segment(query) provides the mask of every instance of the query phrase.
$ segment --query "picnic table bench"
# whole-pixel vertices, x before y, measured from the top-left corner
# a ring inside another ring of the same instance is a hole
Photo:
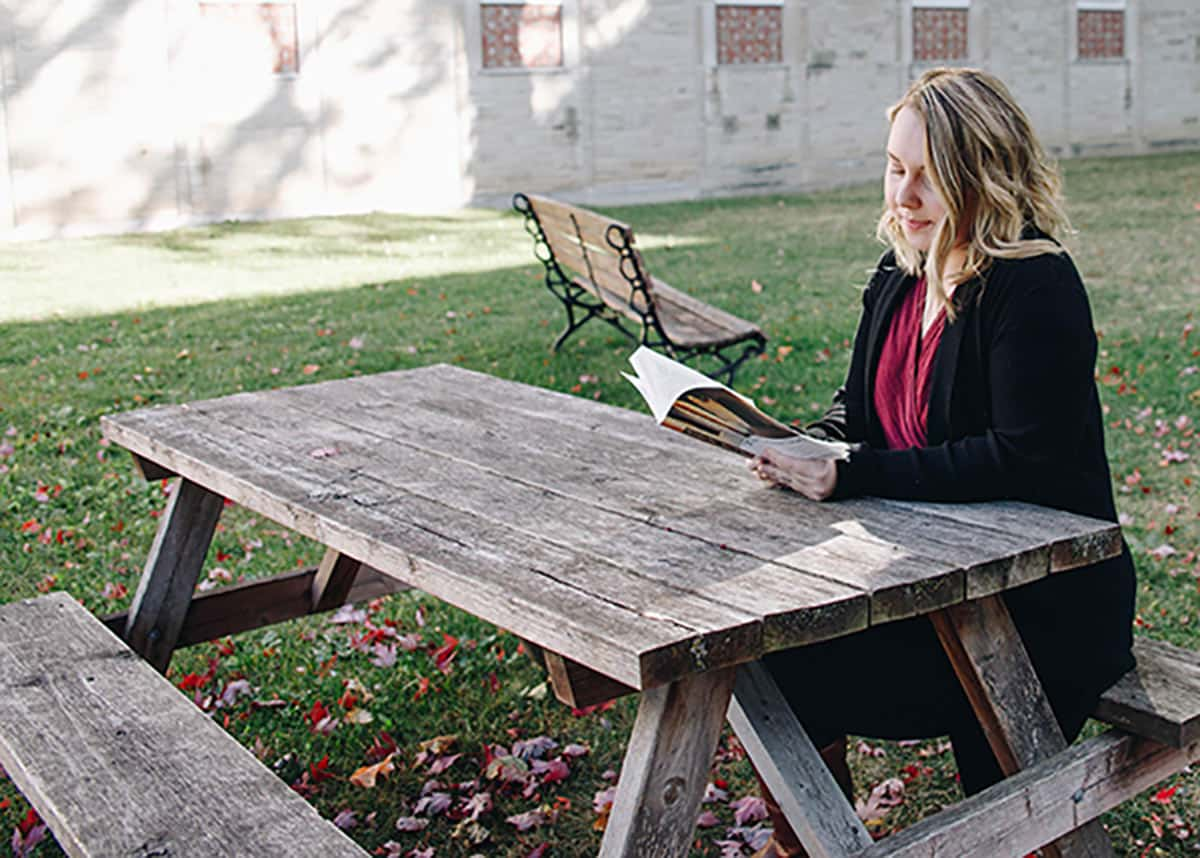
[[[527,230],[535,241],[535,255],[544,264],[546,287],[563,303],[568,323],[551,348],[556,351],[571,334],[593,318],[605,319],[634,342],[664,351],[679,361],[687,361],[706,356],[714,357],[719,367],[708,374],[732,385],[735,373],[743,363],[763,353],[767,339],[758,326],[704,302],[651,275],[635,243],[632,229],[626,224],[574,205],[539,196],[519,193],[513,197],[514,208],[525,216]]]
[[[1200,659],[1164,644],[1139,642],[1139,667],[1111,689],[1097,714],[1120,727],[1067,748],[999,594],[1050,574],[1064,574],[1121,550],[1120,529],[1109,523],[1017,503],[923,504],[865,498],[819,505],[791,493],[765,490],[724,453],[661,430],[647,416],[443,365],[120,414],[103,420],[104,433],[162,472],[180,475],[124,628],[127,641],[163,670],[193,617],[193,590],[224,496],[322,543],[334,556],[313,579],[347,581],[348,570],[406,582],[531,641],[544,651],[556,695],[581,703],[629,690],[642,697],[600,854],[649,858],[685,855],[722,725],[728,718],[812,856],[936,858],[1022,856],[1048,843],[1061,856],[1113,854],[1096,816],[1200,757]],[[758,659],[766,652],[831,639],[875,624],[920,615],[931,616],[1008,779],[883,841],[873,843]],[[244,601],[283,585],[269,579],[236,590]],[[206,611],[205,634],[225,634],[218,611]],[[245,628],[249,618],[228,601],[230,627]],[[312,599],[296,597],[288,604],[300,613],[312,610]]]
[[[285,855],[318,858],[362,858],[368,854],[304,800],[65,592],[0,606],[0,762],[70,856],[98,858],[259,858]]]

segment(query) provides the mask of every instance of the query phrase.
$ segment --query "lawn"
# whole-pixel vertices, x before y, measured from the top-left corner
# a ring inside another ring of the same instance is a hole
[[[474,211],[447,217],[366,216],[211,226],[167,233],[0,245],[0,602],[61,588],[103,615],[127,607],[170,486],[139,481],[127,456],[100,441],[99,415],[137,407],[445,362],[636,409],[636,394],[620,377],[630,345],[596,322],[553,357],[546,349],[563,322],[516,214]],[[419,594],[405,594],[333,615],[288,623],[181,651],[169,677],[281,776],[367,848],[390,856],[506,856],[594,854],[634,709],[630,699],[591,712],[574,712],[553,700],[542,676],[511,635]],[[1200,418],[1200,333],[1192,332],[1200,302],[1200,154],[1068,162],[1068,207],[1078,232],[1068,242],[1091,292],[1101,351],[1097,368],[1118,505],[1140,578],[1137,632],[1200,649],[1200,513],[1195,425]],[[880,249],[872,236],[880,193],[875,185],[819,194],[671,204],[609,210],[636,227],[650,268],[663,280],[761,325],[771,339],[764,359],[741,372],[738,385],[783,418],[800,420],[820,411],[845,371],[861,286]],[[851,756],[861,794],[890,777],[906,783],[905,802],[872,825],[881,834],[910,823],[959,795],[945,742],[885,743],[852,739]],[[319,561],[321,549],[235,506],[225,511],[201,586],[207,589]],[[1184,855],[1200,849],[1200,778],[1184,775],[1173,793],[1150,794],[1105,817],[1121,855]],[[750,854],[729,842],[754,840],[757,821],[747,765],[735,740],[726,737],[714,763],[713,790],[693,855]],[[24,818],[28,807],[9,783],[0,784],[0,824],[8,832]],[[397,766],[368,789],[351,781],[351,774],[391,753]],[[515,756],[536,774],[508,782],[495,759]],[[863,683],[879,671],[904,669],[881,654],[878,663],[860,665]],[[48,840],[31,854],[59,854]]]

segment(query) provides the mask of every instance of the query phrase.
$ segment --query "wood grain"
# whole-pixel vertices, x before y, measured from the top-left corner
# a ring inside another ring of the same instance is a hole
[[[195,594],[189,606],[177,639],[177,647],[189,646],[315,613],[311,600],[311,590],[318,567],[309,567],[264,578],[234,584],[212,591]],[[363,566],[344,601],[356,603],[412,589],[407,583]],[[101,621],[118,636],[123,635],[129,612],[120,612],[104,616]]]
[[[352,589],[362,564],[357,560],[332,549],[327,549],[311,585],[310,598],[313,612],[328,611],[345,603]]]
[[[1200,653],[1180,648],[1164,642],[1140,637],[1133,642],[1137,666],[1103,694],[1094,717],[1133,733],[1176,748],[1188,746],[1200,739]]]
[[[932,615],[933,625],[1003,772],[1009,776],[1066,750],[1067,744],[1008,610],[999,595],[958,605]],[[1100,822],[1091,822],[1055,841],[1052,851],[1063,858],[1102,858],[1113,855],[1111,843]]]
[[[156,536],[131,606],[123,637],[131,647],[159,670],[165,672],[174,650],[223,505],[223,496],[187,479],[182,479],[175,485],[166,509],[161,516]]]
[[[892,835],[854,855],[858,858],[1020,858],[1113,808],[1200,759],[1200,744],[1193,743],[1184,749],[1173,749],[1115,730],[1076,745],[902,831]]]
[[[735,668],[725,668],[644,692],[622,767],[615,798],[599,854],[603,858],[679,858],[686,855],[734,684]]]
[[[728,716],[729,721],[757,770],[811,858],[838,858],[871,846],[871,837],[847,801],[833,775],[783,697],[770,674],[760,662],[739,666]]]
[[[64,592],[0,607],[0,763],[48,825],[68,856],[193,858],[269,856],[363,856],[367,854],[326,820],[191,702]]]

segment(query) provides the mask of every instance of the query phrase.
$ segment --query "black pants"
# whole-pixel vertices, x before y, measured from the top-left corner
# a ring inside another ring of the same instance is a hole
[[[831,641],[769,654],[764,661],[788,702],[818,749],[847,733],[883,739],[914,739],[948,735],[952,742],[963,789],[970,796],[1004,777],[928,618],[920,617],[869,628],[865,631]],[[1068,742],[1073,741],[1097,703],[1096,697],[1062,685],[1042,681],[1057,719]]]

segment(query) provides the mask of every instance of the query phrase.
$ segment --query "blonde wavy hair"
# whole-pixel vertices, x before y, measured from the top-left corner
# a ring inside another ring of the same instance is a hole
[[[926,135],[925,162],[930,181],[948,213],[936,228],[928,253],[916,250],[905,238],[899,221],[886,207],[878,224],[877,237],[894,249],[898,265],[910,275],[925,274],[928,293],[954,319],[955,311],[949,296],[954,287],[984,273],[995,258],[1021,258],[1064,251],[1054,240],[1071,230],[1063,205],[1061,175],[1036,138],[1029,120],[1000,79],[984,71],[967,68],[939,68],[926,71],[887,113],[890,122],[906,106],[922,116]],[[943,283],[942,264],[962,234],[967,238],[966,259],[962,269]],[[1031,226],[1048,237],[1022,237]]]

